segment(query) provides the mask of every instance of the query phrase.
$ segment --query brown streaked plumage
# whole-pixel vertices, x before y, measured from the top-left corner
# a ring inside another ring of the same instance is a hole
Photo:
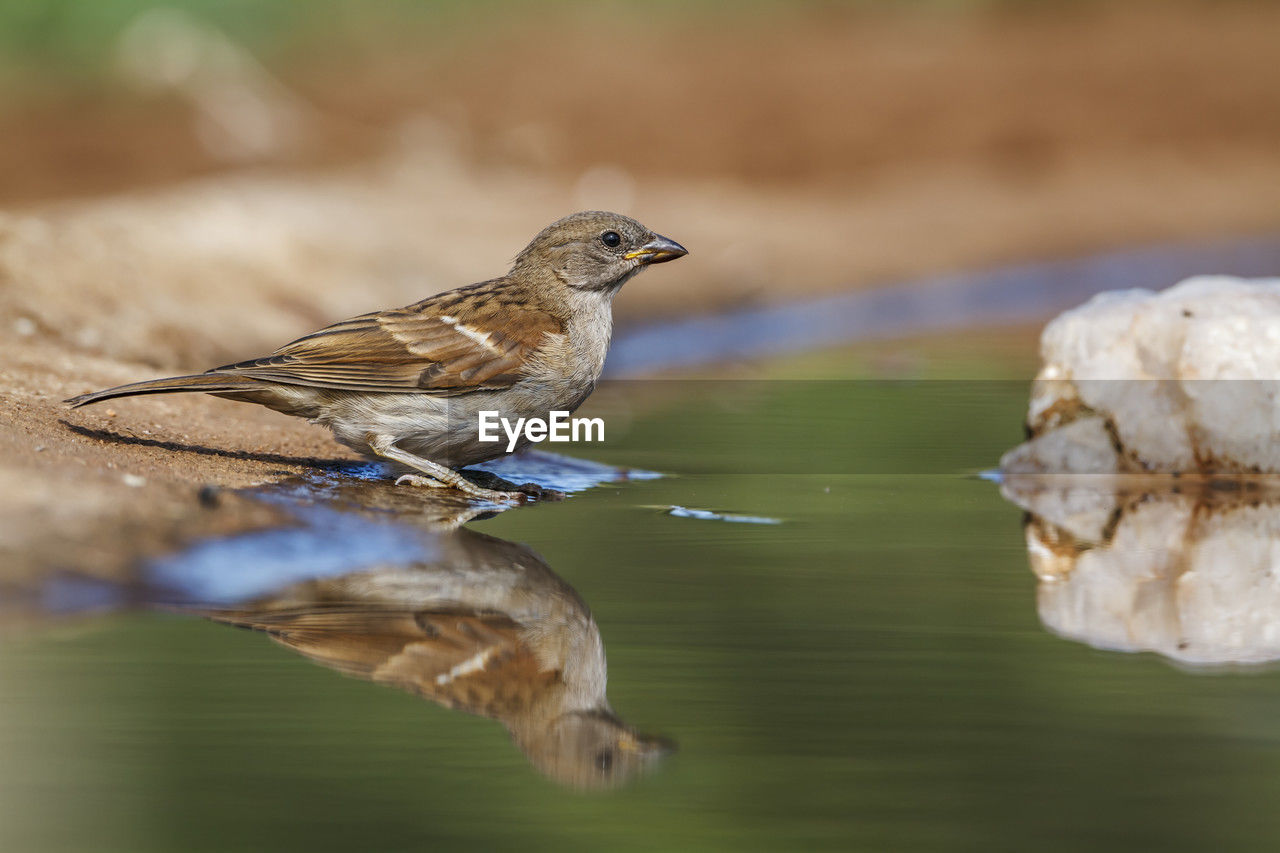
[[[461,529],[440,536],[438,556],[427,563],[373,569],[300,583],[235,609],[201,610],[200,614],[219,622],[261,631],[277,642],[322,665],[354,677],[409,691],[442,706],[500,721],[539,771],[562,783],[581,788],[613,787],[647,770],[675,746],[664,738],[642,735],[619,718],[607,702],[605,650],[595,621],[579,595],[528,547]]]
[[[203,374],[141,382],[78,396],[67,401],[76,407],[118,397],[157,393],[200,391],[235,400],[255,403],[329,427],[337,440],[358,451],[414,471],[396,481],[432,486],[453,486],[473,496],[493,500],[520,499],[520,495],[478,488],[453,469],[503,455],[506,444],[479,442],[477,412],[496,409],[503,418],[546,418],[551,410],[575,410],[593,390],[602,369],[611,334],[611,300],[624,283],[644,267],[686,255],[682,246],[619,214],[591,211],[571,215],[548,226],[520,253],[506,276],[433,296],[404,308],[370,313],[335,324],[291,342],[268,356],[215,368]]]
[[[517,382],[526,359],[544,343],[546,334],[563,335],[566,322],[529,299],[520,300],[522,285],[507,278],[463,287],[421,301],[402,309],[371,313],[330,326],[285,345],[270,356],[229,365],[211,372],[258,380],[350,391],[459,393],[506,388]]]

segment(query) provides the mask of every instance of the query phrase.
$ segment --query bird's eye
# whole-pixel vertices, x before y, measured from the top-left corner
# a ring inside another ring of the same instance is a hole
[[[621,244],[622,240],[621,236],[615,231],[605,231],[600,237],[601,241],[606,247],[615,248]]]
[[[595,762],[598,769],[604,772],[610,771],[614,761],[614,754],[612,750],[606,749],[598,752],[595,758]]]

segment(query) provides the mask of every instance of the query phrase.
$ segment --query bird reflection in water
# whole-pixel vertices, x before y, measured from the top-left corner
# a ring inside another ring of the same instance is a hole
[[[441,533],[431,560],[303,581],[229,609],[203,609],[197,612],[215,621],[264,632],[274,640],[316,662],[345,674],[402,689],[444,706],[500,721],[534,766],[552,780],[580,789],[615,787],[652,768],[674,745],[666,739],[642,735],[615,715],[606,698],[606,659],[599,631],[583,599],[530,548],[461,528]]]
[[[229,497],[212,491],[195,512],[224,514],[227,525],[242,524],[241,531],[202,539],[164,557],[137,557],[118,571],[75,572],[54,564],[0,578],[0,632],[31,633],[74,620],[81,623],[108,612],[153,606],[260,631],[311,660],[351,676],[406,690],[443,706],[500,721],[536,769],[554,781],[583,790],[617,787],[653,768],[675,745],[664,738],[641,735],[617,716],[606,699],[606,659],[599,629],[581,597],[530,548],[462,527],[499,511],[449,494],[397,488],[383,481],[345,471],[284,481]],[[535,468],[554,488],[570,491],[629,476],[629,471],[532,453],[500,470],[520,482]],[[255,513],[245,522],[231,511],[245,501],[282,510],[264,527]]]

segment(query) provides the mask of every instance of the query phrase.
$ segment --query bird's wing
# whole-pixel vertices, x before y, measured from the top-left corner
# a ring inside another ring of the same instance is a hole
[[[563,324],[550,314],[513,298],[497,283],[486,283],[435,296],[407,308],[363,315],[333,325],[289,343],[267,357],[216,368],[209,373],[235,375],[279,383],[334,389],[376,392],[410,392],[448,394],[507,387],[517,381],[528,357],[552,336],[563,332]]]
[[[281,644],[325,666],[352,676],[411,691],[452,709],[508,721],[530,711],[561,680],[561,673],[541,666],[520,625],[503,614],[461,610],[418,611],[367,605],[328,606],[260,611],[211,611],[204,614],[212,619],[265,632]]]
[[[400,654],[386,660],[374,675],[375,680],[409,689],[450,708],[507,721],[526,715],[543,701],[562,680],[561,671],[546,668],[528,642],[522,627],[505,616],[441,612],[419,612],[413,618],[428,640],[406,644]],[[451,653],[443,660],[439,654],[440,649],[449,649]]]

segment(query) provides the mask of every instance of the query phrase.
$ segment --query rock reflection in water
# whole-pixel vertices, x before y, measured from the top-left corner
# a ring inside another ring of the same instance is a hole
[[[199,611],[215,621],[262,631],[281,644],[341,673],[406,690],[447,707],[499,720],[532,763],[551,779],[579,788],[611,787],[638,775],[673,747],[668,740],[640,735],[613,712],[606,699],[606,661],[599,631],[583,600],[528,547],[461,529],[442,535],[435,559],[410,565],[371,569],[298,583],[236,608]]]
[[[1003,495],[1028,510],[1025,532],[1031,567],[1039,578],[1038,609],[1043,626],[1056,634],[1100,648],[1124,651],[1152,651],[1185,665],[1261,664],[1280,659],[1280,495],[1255,484],[1234,483],[1222,489],[1211,483],[1130,491],[1067,476],[1054,485],[1038,481],[1005,480]]]

